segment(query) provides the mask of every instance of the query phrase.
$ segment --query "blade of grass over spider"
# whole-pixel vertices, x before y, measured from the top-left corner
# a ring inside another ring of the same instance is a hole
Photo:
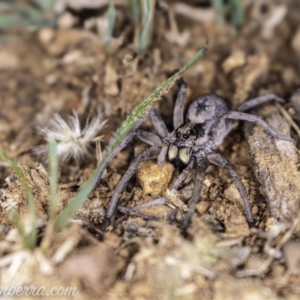
[[[67,206],[59,215],[57,219],[56,226],[57,229],[63,229],[68,223],[70,218],[73,217],[76,212],[82,205],[95,186],[95,182],[99,180],[99,173],[101,175],[107,164],[107,160],[113,158],[112,154],[121,142],[133,128],[137,122],[147,114],[155,102],[161,99],[162,95],[166,94],[177,80],[181,77],[183,73],[191,67],[197,60],[203,56],[208,46],[208,41],[206,45],[199,50],[192,59],[191,59],[176,73],[161,84],[151,92],[134,108],[132,112],[123,123],[121,127],[117,131],[108,146],[102,161],[98,166],[91,177],[86,181],[81,189],[77,194],[70,202]]]
[[[26,194],[27,204],[28,209],[31,223],[31,231],[28,238],[22,225],[21,218],[20,214],[16,210],[12,211],[11,218],[21,237],[25,248],[33,249],[36,245],[37,238],[36,217],[36,210],[33,195],[31,190],[28,184],[25,176],[23,172],[16,162],[5,153],[0,146],[0,157],[8,163],[17,175],[24,189]]]
[[[56,147],[57,147],[56,143],[53,139],[49,139],[48,144],[49,167],[50,171],[50,196],[48,216],[48,221],[44,237],[41,244],[41,248],[44,252],[49,248],[53,235],[55,228],[55,222],[58,204],[58,160]]]

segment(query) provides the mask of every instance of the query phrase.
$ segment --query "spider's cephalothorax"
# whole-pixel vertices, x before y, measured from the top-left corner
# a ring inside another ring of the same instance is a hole
[[[124,189],[130,179],[134,174],[140,162],[151,159],[157,158],[158,165],[162,165],[166,158],[173,162],[181,162],[185,167],[179,175],[173,182],[170,189],[178,189],[190,171],[196,167],[196,175],[193,193],[190,202],[190,207],[183,224],[184,228],[188,225],[192,215],[199,200],[203,179],[207,168],[210,163],[227,169],[243,200],[247,220],[250,226],[254,226],[254,221],[251,210],[246,191],[235,168],[231,163],[217,151],[218,146],[222,143],[224,138],[231,130],[237,120],[242,120],[256,123],[263,127],[272,137],[288,141],[294,141],[289,137],[281,136],[264,121],[260,117],[243,112],[271,100],[273,100],[284,103],[284,100],[273,94],[267,94],[248,101],[239,106],[235,111],[229,111],[227,106],[223,99],[218,96],[211,94],[200,96],[189,106],[185,120],[183,115],[184,105],[186,97],[186,85],[184,81],[180,79],[179,84],[179,90],[174,109],[173,122],[174,128],[174,132],[169,132],[165,124],[156,110],[152,109],[149,114],[158,135],[138,129],[143,120],[140,121],[136,126],[120,144],[103,166],[99,173],[97,182],[99,182],[101,176],[108,163],[132,138],[135,135],[152,147],[147,149],[136,156],[131,163],[128,169],[117,185],[113,194],[102,228],[105,229],[115,212],[118,203],[119,195]],[[161,198],[149,203],[149,206],[166,203],[167,199]],[[137,213],[138,206],[130,212]]]

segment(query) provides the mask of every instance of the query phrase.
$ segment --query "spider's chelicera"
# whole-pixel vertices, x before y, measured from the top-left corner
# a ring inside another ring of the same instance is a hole
[[[179,90],[175,104],[173,118],[174,132],[169,132],[165,124],[161,118],[157,110],[153,109],[149,112],[150,117],[158,135],[146,131],[140,130],[139,127],[143,120],[141,120],[125,139],[111,156],[100,171],[97,182],[98,183],[103,171],[107,164],[131,139],[135,134],[143,141],[150,145],[150,147],[136,156],[131,163],[129,167],[117,185],[113,194],[102,228],[106,228],[115,212],[118,204],[119,196],[135,172],[140,162],[151,159],[157,158],[158,165],[162,166],[166,158],[170,161],[178,163],[185,166],[183,170],[171,185],[170,189],[178,189],[192,169],[196,168],[195,182],[188,213],[186,215],[183,225],[184,227],[188,226],[192,215],[199,200],[203,179],[207,168],[210,163],[227,169],[243,200],[245,212],[249,226],[253,226],[254,222],[247,194],[236,170],[232,163],[220,154],[217,149],[222,142],[225,136],[230,132],[237,120],[247,121],[256,123],[261,126],[274,138],[293,142],[293,139],[280,135],[265,122],[260,117],[250,114],[244,112],[256,106],[272,100],[284,103],[283,99],[273,94],[267,94],[248,101],[239,106],[235,111],[230,111],[223,99],[216,95],[212,94],[203,95],[194,100],[188,109],[185,120],[183,112],[187,88],[185,83],[182,79],[178,81],[179,86]],[[164,204],[164,198],[159,198],[162,200],[155,200],[148,205]]]

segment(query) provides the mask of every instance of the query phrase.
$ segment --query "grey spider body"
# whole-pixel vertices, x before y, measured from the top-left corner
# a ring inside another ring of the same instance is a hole
[[[185,120],[183,113],[187,87],[184,81],[180,79],[179,84],[179,90],[174,109],[173,121],[174,129],[173,133],[168,131],[165,124],[156,110],[152,109],[149,114],[158,135],[138,129],[142,121],[142,119],[113,154],[110,159],[128,143],[132,138],[135,135],[151,146],[151,147],[136,156],[131,163],[128,169],[117,185],[113,194],[111,200],[105,219],[102,225],[102,229],[105,229],[109,223],[117,208],[119,195],[124,189],[130,179],[134,174],[140,162],[151,159],[157,158],[158,165],[162,166],[166,158],[173,162],[179,162],[186,167],[171,185],[170,189],[178,189],[190,171],[196,167],[196,174],[194,188],[192,196],[190,200],[190,206],[183,225],[184,227],[188,226],[192,215],[199,200],[203,179],[207,168],[210,163],[227,169],[243,200],[247,220],[250,226],[254,226],[254,222],[247,194],[244,187],[234,166],[224,157],[217,150],[218,146],[222,143],[224,138],[231,130],[237,120],[242,120],[256,123],[263,127],[269,134],[275,138],[293,142],[291,138],[280,135],[259,117],[243,112],[256,106],[272,100],[284,103],[284,100],[273,94],[268,94],[255,98],[244,103],[234,111],[230,111],[223,99],[218,96],[213,94],[203,95],[194,100],[188,109]],[[147,204],[150,206],[167,203],[165,198],[161,198]],[[98,182],[104,169],[108,162],[106,162],[99,174],[97,183]],[[132,213],[137,212],[139,206],[130,211]]]
[[[216,150],[218,146],[222,143],[223,139],[226,134],[226,125],[218,126],[223,116],[229,111],[225,101],[218,96],[211,94],[207,95],[204,95],[198,98],[189,106],[186,117],[186,122],[184,123],[175,130],[170,139],[170,144],[168,152],[168,157],[170,161],[178,160],[186,165],[189,163],[191,154],[196,153],[207,148],[212,151]],[[198,146],[198,149],[194,148]]]

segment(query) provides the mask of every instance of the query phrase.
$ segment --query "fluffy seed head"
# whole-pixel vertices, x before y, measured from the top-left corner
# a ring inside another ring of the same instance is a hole
[[[59,114],[55,114],[51,120],[48,128],[39,128],[38,132],[43,135],[48,139],[52,138],[56,141],[57,145],[57,154],[60,159],[64,161],[68,161],[71,157],[78,161],[85,157],[90,155],[90,149],[91,143],[96,141],[100,139],[99,133],[101,129],[106,125],[107,120],[103,120],[103,116],[99,113],[97,117],[92,119],[90,122],[88,119],[83,129],[81,128],[79,119],[77,114],[74,110],[73,115],[68,117],[68,122],[64,121]],[[43,145],[43,146],[36,147],[35,151],[42,154],[47,154],[47,147]]]

